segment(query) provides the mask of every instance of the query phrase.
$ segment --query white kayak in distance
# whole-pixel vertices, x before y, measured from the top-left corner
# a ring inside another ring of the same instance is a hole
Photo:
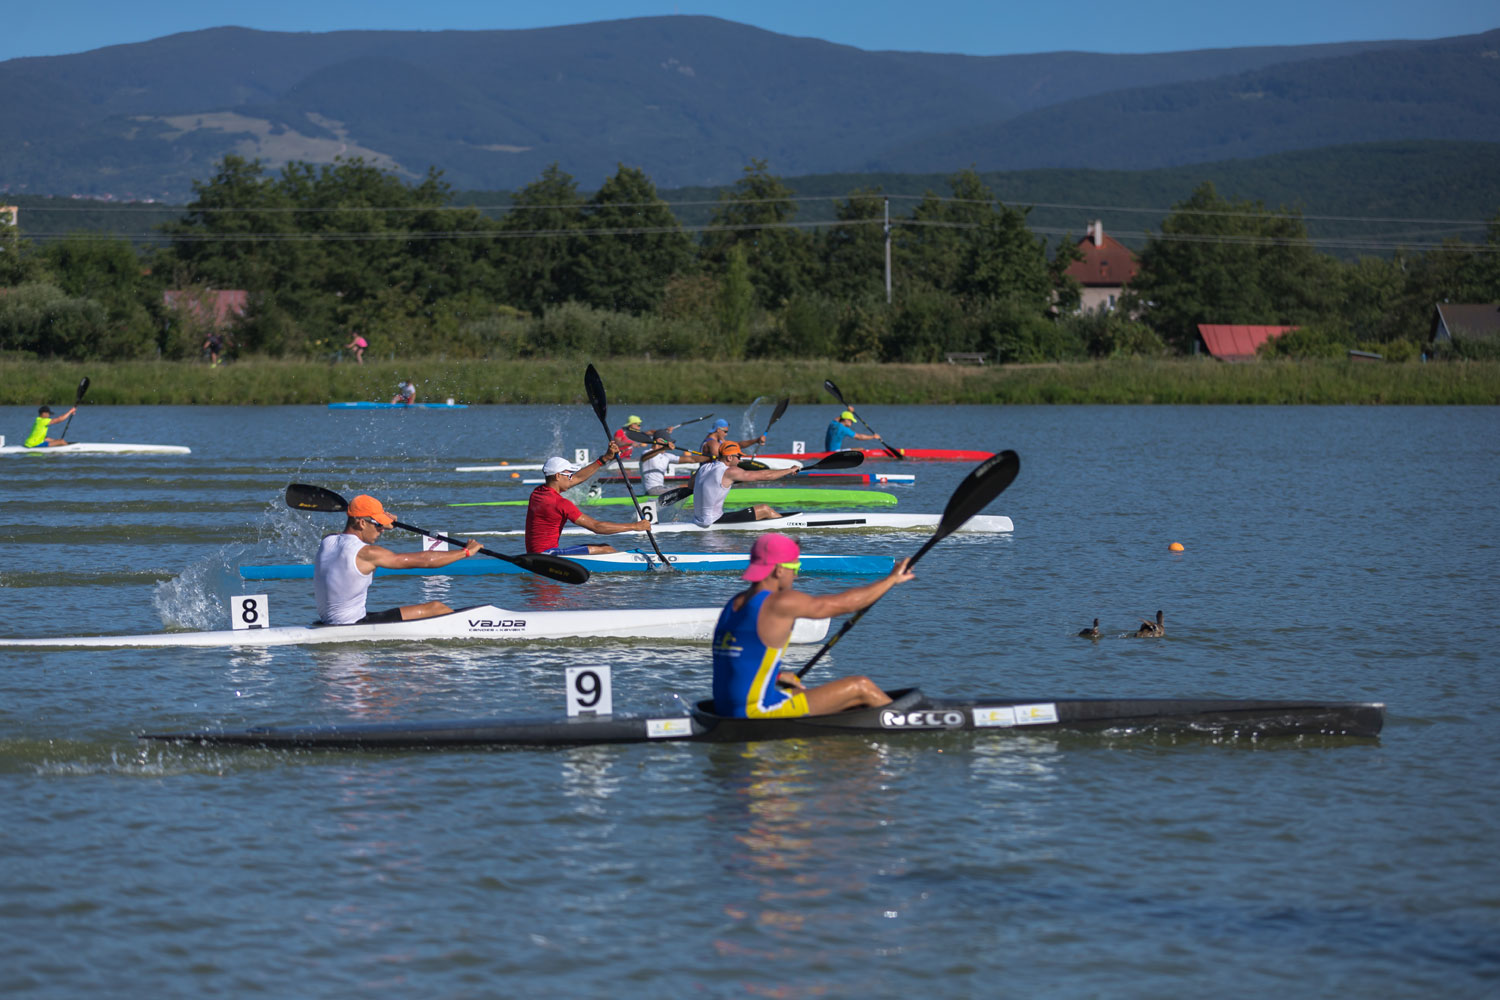
[[[50,455],[73,454],[109,455],[176,455],[191,454],[191,449],[185,446],[107,442],[78,442],[57,446],[28,448],[23,446],[0,444],[0,455]]]
[[[820,555],[802,554],[800,575],[886,575],[892,571],[893,557],[865,555]],[[389,569],[377,568],[374,576],[471,576],[526,573],[525,569],[502,560],[486,559],[465,559],[437,568]],[[585,567],[592,573],[647,572],[671,572],[652,551],[630,551],[604,554],[566,557]],[[749,564],[749,553],[668,553],[662,553],[675,569],[687,572],[742,572]],[[310,564],[280,564],[282,565],[239,566],[239,574],[246,580],[286,579],[312,579],[314,567]]]
[[[909,530],[937,528],[942,516],[935,514],[893,513],[840,513],[820,514],[801,512],[792,512],[782,516],[755,521],[720,522],[704,529],[691,521],[653,524],[653,534],[741,531],[849,530],[856,529]],[[1011,517],[997,515],[978,515],[970,518],[955,530],[959,532],[980,533],[1011,533],[1014,529]],[[500,531],[454,532],[456,536],[466,537],[497,536],[519,536],[525,534],[523,529]],[[563,529],[562,534],[594,534],[585,528],[571,525]],[[618,534],[641,534],[641,532],[619,532]]]
[[[553,611],[506,610],[492,605],[477,605],[432,618],[377,624],[287,626],[210,631],[187,631],[149,634],[0,639],[0,648],[259,647],[357,642],[454,640],[493,641],[521,641],[602,638],[709,641],[721,608],[683,608]],[[828,633],[828,619],[797,620],[790,640],[794,643],[820,642]]]

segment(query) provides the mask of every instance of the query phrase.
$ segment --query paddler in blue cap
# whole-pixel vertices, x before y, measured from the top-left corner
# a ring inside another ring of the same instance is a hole
[[[875,433],[857,433],[852,429],[857,418],[852,410],[845,410],[829,424],[825,434],[825,451],[832,452],[842,451],[849,447],[847,442],[857,440],[880,440],[880,435]]]
[[[751,548],[750,564],[741,577],[753,585],[733,597],[724,608],[716,624],[713,641],[713,710],[721,716],[739,718],[791,717],[829,714],[860,706],[879,707],[893,700],[867,676],[848,676],[808,690],[794,671],[781,669],[781,662],[797,618],[817,619],[852,613],[872,604],[894,586],[913,579],[908,560],[902,560],[885,579],[831,595],[810,595],[794,590],[800,564],[800,550],[794,539],[773,531],[759,537]]]
[[[713,458],[718,458],[720,448],[727,438],[729,427],[728,420],[721,418],[716,420],[710,433],[705,439],[700,449],[704,455]],[[766,437],[763,433],[759,437],[736,442],[742,449],[761,444],[766,441]]]

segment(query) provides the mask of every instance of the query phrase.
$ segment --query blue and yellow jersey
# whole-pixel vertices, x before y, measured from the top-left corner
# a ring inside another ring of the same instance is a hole
[[[785,648],[768,648],[759,637],[757,627],[760,610],[770,592],[763,591],[748,599],[742,608],[735,611],[732,599],[722,611],[715,628],[713,642],[713,693],[715,713],[728,717],[743,718],[803,716],[809,713],[805,694],[788,692],[776,687],[776,682]]]

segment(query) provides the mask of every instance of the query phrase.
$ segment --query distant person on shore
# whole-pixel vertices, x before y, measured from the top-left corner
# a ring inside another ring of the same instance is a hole
[[[71,408],[65,413],[55,418],[51,418],[51,409],[46,405],[41,405],[38,411],[38,415],[30,432],[23,442],[24,447],[31,448],[67,445],[63,438],[48,438],[47,433],[48,428],[52,425],[64,421],[76,412],[76,407]]]
[[[394,524],[394,519],[376,498],[361,493],[349,502],[346,513],[346,524],[342,532],[323,536],[314,558],[314,588],[320,621],[327,625],[376,624],[425,618],[451,613],[452,609],[443,602],[435,601],[367,613],[366,600],[375,569],[440,568],[475,554],[481,547],[479,541],[469,541],[463,548],[446,551],[409,552],[397,553],[377,544],[382,532]]]
[[[220,358],[223,347],[223,336],[216,330],[209,333],[202,348],[208,355],[211,367],[219,366]]]
[[[363,364],[363,355],[368,346],[367,340],[356,331],[351,331],[351,341],[345,345],[345,349],[349,350],[353,353],[356,363]]]
[[[729,426],[728,421],[722,418],[715,420],[713,428],[705,439],[700,450],[708,459],[718,459],[722,445],[726,442]],[[731,443],[738,444],[741,449],[765,443],[766,439],[764,434],[759,437]]]
[[[611,440],[604,455],[582,467],[576,466],[559,456],[548,458],[543,467],[544,483],[533,490],[529,500],[525,524],[526,552],[565,556],[594,555],[616,552],[609,544],[584,544],[560,546],[560,535],[565,524],[570,521],[598,535],[649,530],[651,521],[643,520],[627,523],[601,521],[581,512],[575,504],[562,495],[563,491],[576,487],[604,467],[618,452],[618,446]]]
[[[416,397],[416,387],[411,381],[403,381],[399,383],[396,395],[392,398],[391,403],[398,404],[411,405],[415,403]]]
[[[825,451],[834,452],[845,450],[849,446],[847,442],[861,440],[880,440],[880,435],[873,433],[857,433],[852,429],[857,418],[852,410],[845,410],[829,424],[825,434]]]

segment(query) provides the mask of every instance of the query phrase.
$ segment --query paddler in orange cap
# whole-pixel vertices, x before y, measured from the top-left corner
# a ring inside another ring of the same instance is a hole
[[[478,541],[470,541],[460,550],[397,553],[377,544],[381,534],[396,521],[373,496],[362,494],[353,498],[348,505],[346,523],[342,532],[325,536],[321,541],[314,560],[314,585],[320,622],[330,625],[359,624],[378,624],[426,618],[450,613],[454,610],[440,600],[367,613],[366,600],[375,568],[439,568],[471,556],[482,547]]]
[[[781,662],[797,618],[817,619],[852,613],[872,604],[894,586],[913,579],[908,560],[902,560],[885,579],[831,595],[815,596],[794,590],[800,564],[800,548],[792,538],[778,533],[765,533],[752,546],[749,566],[741,576],[753,586],[735,595],[725,606],[716,625],[713,641],[713,711],[722,716],[738,718],[787,717],[830,714],[858,706],[879,707],[893,700],[867,676],[849,676],[807,690],[795,672],[781,669]]]
[[[741,510],[724,513],[724,503],[734,482],[769,481],[784,478],[797,472],[797,468],[753,470],[740,469],[739,464],[743,454],[740,444],[727,440],[720,447],[718,457],[701,465],[694,475],[693,487],[694,501],[693,522],[701,527],[709,527],[717,522],[732,523],[774,518],[782,516],[768,504],[756,503]]]

